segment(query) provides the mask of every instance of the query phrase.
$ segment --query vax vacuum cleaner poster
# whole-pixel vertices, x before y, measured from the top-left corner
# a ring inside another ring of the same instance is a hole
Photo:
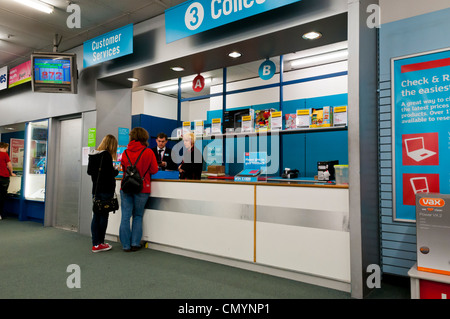
[[[450,194],[450,48],[447,49],[392,59],[392,100],[393,194],[393,215],[395,220],[415,222],[415,194],[420,193],[437,193]]]

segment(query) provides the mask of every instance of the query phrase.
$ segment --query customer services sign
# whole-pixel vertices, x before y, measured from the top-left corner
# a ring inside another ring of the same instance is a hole
[[[208,30],[245,18],[274,9],[293,3],[301,1],[302,0],[207,0],[191,0],[169,9],[165,11],[166,41],[168,43]]]
[[[392,122],[393,138],[392,142],[393,160],[393,185],[394,219],[402,221],[415,221],[415,196],[419,193],[441,193],[450,194],[450,53],[450,49],[436,51],[392,59]]]
[[[133,25],[129,24],[121,28],[112,31],[87,41],[83,45],[83,66],[87,67],[133,53]]]

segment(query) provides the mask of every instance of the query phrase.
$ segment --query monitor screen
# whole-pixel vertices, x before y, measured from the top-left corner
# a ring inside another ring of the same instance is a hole
[[[77,85],[78,75],[76,61],[76,55],[69,53],[32,53],[32,86],[33,92],[60,93],[77,93]]]
[[[61,84],[71,84],[71,63],[70,59],[61,59],[39,58],[34,59],[34,77],[35,83]]]

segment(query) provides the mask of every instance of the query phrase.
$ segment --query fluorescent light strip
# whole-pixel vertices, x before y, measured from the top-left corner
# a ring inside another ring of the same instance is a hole
[[[164,93],[172,91],[177,91],[178,89],[178,85],[171,85],[169,86],[161,87],[157,89],[157,92],[160,93]],[[192,82],[186,82],[181,84],[181,89],[186,89],[192,87]],[[205,86],[211,83],[211,78],[205,78]]]
[[[303,58],[291,61],[290,63],[292,67],[300,67],[311,66],[319,64],[334,62],[348,59],[348,50],[339,50],[341,51],[337,51],[319,55]]]
[[[17,2],[21,4],[23,4],[40,11],[43,12],[50,14],[51,13],[54,11],[54,7],[52,6],[37,0],[14,0]]]

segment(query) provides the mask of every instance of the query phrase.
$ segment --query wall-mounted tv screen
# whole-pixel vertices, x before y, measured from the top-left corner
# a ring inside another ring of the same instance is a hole
[[[32,88],[33,92],[64,93],[70,93],[77,94],[77,88],[78,74],[76,62],[76,54],[64,53],[33,53],[31,57],[32,65]]]

